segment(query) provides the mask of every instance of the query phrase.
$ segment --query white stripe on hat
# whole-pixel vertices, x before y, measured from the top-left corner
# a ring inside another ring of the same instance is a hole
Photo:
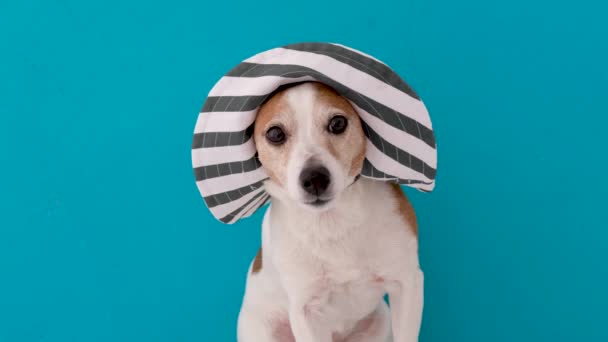
[[[246,161],[252,158],[256,152],[255,143],[247,142],[239,146],[229,146],[213,147],[192,149],[193,167],[199,167],[241,161]]]
[[[202,180],[197,182],[197,185],[203,197],[219,194],[240,188],[260,181],[268,178],[262,167],[249,172],[238,173],[212,178]]]
[[[256,110],[239,112],[206,112],[200,113],[196,124],[194,133],[213,132],[225,132],[242,131],[249,127],[254,122],[257,112],[257,108]]]

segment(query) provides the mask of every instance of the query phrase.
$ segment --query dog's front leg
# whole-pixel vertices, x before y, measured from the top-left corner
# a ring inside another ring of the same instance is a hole
[[[398,280],[392,283],[388,289],[394,342],[417,342],[419,334],[422,318],[424,277],[421,270],[411,270],[405,275]]]
[[[307,287],[293,283],[288,287],[289,307],[289,317],[292,329],[296,342],[332,342],[332,333],[331,328],[326,321],[323,320],[323,308],[327,301],[327,294],[320,285]]]
[[[293,305],[289,311],[289,316],[293,334],[296,342],[331,342],[332,340],[331,332],[327,328],[317,317],[311,317],[307,310],[306,305],[303,306],[301,305]]]

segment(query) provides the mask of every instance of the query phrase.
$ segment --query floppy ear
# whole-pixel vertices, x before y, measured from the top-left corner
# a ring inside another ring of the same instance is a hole
[[[269,202],[269,195],[264,191],[263,182],[268,177],[256,156],[255,144],[252,137],[255,118],[260,105],[278,88],[287,84],[309,81],[316,81],[328,85],[349,100],[360,116],[367,139],[367,151],[361,176],[373,179],[396,182],[426,191],[433,190],[437,160],[435,140],[429,115],[423,103],[414,91],[387,65],[369,55],[341,45],[325,43],[300,43],[273,49],[260,53],[242,62],[220,79],[209,93],[196,124],[192,148],[192,157],[194,172],[198,188],[212,214],[221,221],[230,224],[250,215]]]

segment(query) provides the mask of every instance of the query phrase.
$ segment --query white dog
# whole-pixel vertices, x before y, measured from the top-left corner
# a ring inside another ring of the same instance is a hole
[[[264,185],[273,200],[262,222],[262,245],[249,270],[246,289],[238,323],[238,341],[243,342],[413,342],[418,340],[423,304],[423,275],[419,266],[416,218],[413,209],[398,185],[358,177],[366,154],[366,140],[359,117],[348,101],[326,86],[316,82],[306,82],[279,90],[260,108],[255,124],[254,137],[259,159],[270,178]],[[383,299],[385,294],[389,294],[390,310]]]

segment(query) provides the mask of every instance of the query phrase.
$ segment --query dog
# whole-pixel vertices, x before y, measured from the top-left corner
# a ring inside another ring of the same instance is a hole
[[[262,220],[262,245],[249,268],[244,297],[238,319],[238,342],[413,342],[418,340],[423,306],[423,274],[419,267],[417,225],[413,208],[398,184],[358,177],[365,159],[366,140],[359,116],[349,102],[328,86],[315,82],[306,82],[279,89],[260,107],[256,119],[253,134],[259,160],[269,177],[263,186],[273,199]],[[386,293],[389,299],[390,309],[384,300]]]

